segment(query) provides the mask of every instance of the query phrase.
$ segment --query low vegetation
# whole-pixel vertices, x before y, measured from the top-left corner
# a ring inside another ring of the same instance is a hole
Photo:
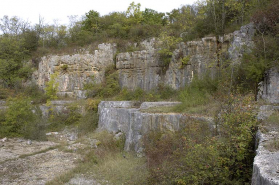
[[[185,128],[175,133],[153,132],[145,138],[146,155],[149,169],[149,176],[147,180],[148,184],[237,184],[249,184],[252,172],[252,163],[254,155],[254,150],[253,146],[255,133],[257,122],[254,116],[253,106],[249,107],[251,104],[251,96],[243,98],[241,97],[228,97],[229,100],[225,103],[226,107],[221,113],[219,119],[214,132],[207,123],[199,122],[195,120],[187,119]]]
[[[124,138],[117,140],[114,137],[114,135],[106,132],[101,132],[97,133],[90,133],[86,138],[82,136],[81,140],[90,138],[91,139],[97,139],[98,141],[96,149],[86,149],[86,154],[83,160],[78,163],[76,167],[72,170],[62,175],[47,183],[49,185],[53,185],[66,183],[72,178],[77,177],[80,175],[84,175],[85,179],[93,179],[102,184],[114,184],[118,185],[123,184],[144,184],[148,173],[145,161],[145,159],[136,157],[136,155],[132,153],[127,153],[123,151],[125,142]],[[83,153],[85,151],[77,151]]]

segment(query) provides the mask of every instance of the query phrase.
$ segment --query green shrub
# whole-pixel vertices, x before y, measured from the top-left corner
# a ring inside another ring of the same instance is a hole
[[[74,126],[78,125],[79,121],[81,118],[82,117],[78,107],[77,105],[69,105],[68,107],[67,105],[67,110],[62,112],[55,112],[54,110],[50,110],[49,123],[48,130],[53,131],[58,131],[63,129],[67,126]]]
[[[160,42],[161,40],[160,48],[161,46],[161,50],[159,50],[159,58],[162,62],[163,60],[163,65],[167,68],[171,60],[173,53],[174,49],[175,50],[178,43],[181,42],[182,39],[181,38],[177,38],[173,36],[169,36],[167,32],[162,32],[159,37]]]
[[[185,121],[186,127],[175,133],[168,132],[166,133],[152,133],[143,139],[146,149],[146,154],[148,161],[149,170],[150,174],[148,180],[148,184],[207,184],[211,184],[215,178],[221,175],[218,169],[219,157],[217,149],[216,140],[211,138],[210,130],[207,123],[200,122],[190,119]]]
[[[9,97],[10,96],[12,96],[12,94],[11,90],[4,88],[0,88],[0,99],[5,99]]]
[[[68,67],[68,65],[67,64],[63,64],[61,67],[62,71],[67,71]]]
[[[56,83],[56,79],[59,74],[58,72],[51,74],[50,79],[46,84],[46,87],[45,92],[46,90],[46,95],[48,98],[48,100],[53,100],[58,98],[57,95],[58,87],[59,85],[57,81]]]
[[[35,117],[32,111],[32,108],[31,101],[29,98],[21,96],[17,96],[17,97],[8,99],[7,102],[8,109],[7,109],[5,117],[5,121],[3,124],[4,127],[6,127],[6,134],[10,136],[22,136],[26,128],[29,123],[34,121]]]
[[[120,90],[120,88],[118,80],[118,73],[116,70],[114,65],[110,65],[112,66],[108,66],[105,71],[105,79],[103,83],[101,84],[92,83],[86,84],[84,86],[84,90],[88,91],[86,92],[88,98],[100,97],[107,98],[112,97],[118,94]]]
[[[190,59],[190,55],[188,56],[184,56],[186,57],[181,58],[182,67],[189,64]]]
[[[35,113],[35,118],[33,121],[26,125],[26,128],[23,134],[24,138],[34,140],[38,140],[40,141],[47,140],[46,136],[47,122],[42,116],[40,108],[37,106],[36,106],[33,112]]]
[[[3,113],[4,115],[1,121],[1,128],[0,130],[1,134],[0,135],[3,135],[11,137],[22,137],[30,139],[43,140],[45,139],[45,125],[41,118],[41,112],[39,108],[35,106],[34,107],[31,103],[31,99],[23,96],[18,96],[14,98],[9,98],[7,101],[7,106],[8,106],[7,110]]]
[[[86,114],[81,117],[78,123],[78,127],[79,133],[81,136],[88,133],[93,132],[98,126],[98,122],[99,118],[97,112],[93,110],[90,110],[86,112]]]
[[[257,123],[252,98],[252,96],[242,97],[229,96],[223,106],[226,109],[219,113],[216,122],[216,128],[214,129],[207,123],[191,119],[185,120],[184,127],[176,132],[152,132],[148,135],[144,137],[144,143],[149,171],[148,184],[249,184],[251,180],[254,155],[254,140]]]
[[[40,89],[36,84],[33,83],[27,86],[23,89],[23,93],[27,96],[30,97],[33,102],[33,104],[37,104],[46,103],[47,101],[47,95],[43,92],[44,91]]]

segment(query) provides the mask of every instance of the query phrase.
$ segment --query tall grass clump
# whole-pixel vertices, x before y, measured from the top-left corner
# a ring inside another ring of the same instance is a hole
[[[178,95],[178,100],[182,102],[182,103],[175,108],[175,111],[182,112],[189,109],[189,108],[194,107],[205,105],[210,102],[213,98],[213,94],[217,91],[218,87],[218,80],[211,78],[207,75],[200,79],[198,77],[194,77],[194,78],[191,84],[183,89],[182,89]]]

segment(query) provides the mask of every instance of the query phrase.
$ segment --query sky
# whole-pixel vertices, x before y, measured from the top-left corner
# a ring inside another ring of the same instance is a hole
[[[44,18],[45,23],[52,24],[54,19],[60,24],[68,24],[69,22],[68,16],[75,15],[80,17],[84,15],[91,10],[98,11],[101,15],[105,15],[111,12],[120,11],[126,11],[128,7],[133,0],[0,0],[0,18],[3,18],[4,15],[8,15],[10,17],[17,16],[26,21],[28,21],[32,24],[35,24],[39,22],[39,18],[40,16]],[[169,12],[174,9],[186,4],[192,4],[197,0],[134,0],[135,3],[141,3],[141,10],[148,8],[153,9],[159,12]]]

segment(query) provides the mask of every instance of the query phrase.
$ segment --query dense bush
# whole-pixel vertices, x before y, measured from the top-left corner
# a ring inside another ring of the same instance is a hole
[[[252,166],[254,155],[254,139],[257,123],[253,107],[252,97],[239,97],[229,96],[227,101],[223,105],[223,110],[218,117],[216,131],[206,123],[191,119],[185,121],[185,127],[179,131],[174,133],[170,132],[162,132],[164,133],[153,132],[144,138],[144,144],[146,148],[146,154],[150,175],[148,179],[148,184],[249,184],[252,174]]]
[[[7,105],[8,107],[6,111],[2,113],[3,115],[2,119],[0,125],[1,123],[0,135],[4,136],[17,137],[19,136],[31,139],[45,139],[45,135],[44,131],[45,129],[45,125],[41,118],[41,112],[39,108],[35,106],[34,107],[31,103],[31,99],[23,96],[18,96],[14,98],[9,98],[7,101]]]
[[[101,84],[96,84],[95,82],[87,84],[85,84],[84,90],[88,91],[87,92],[87,96],[88,98],[97,97],[102,98],[106,98],[114,96],[119,93],[120,89],[120,88],[118,80],[118,73],[116,70],[114,65],[110,66],[105,69],[105,79],[103,83]]]

